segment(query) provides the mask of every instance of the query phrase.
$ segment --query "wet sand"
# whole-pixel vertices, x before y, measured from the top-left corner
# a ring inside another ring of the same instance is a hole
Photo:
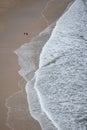
[[[61,16],[65,9],[67,5],[71,0],[66,0],[61,2],[61,0],[55,0],[51,2],[51,1],[47,4],[47,0],[30,0],[22,1],[24,0],[14,1],[13,2],[9,0],[10,2],[2,4],[2,7],[0,7],[0,74],[1,72],[0,79],[0,130],[9,130],[9,128],[5,125],[6,121],[6,116],[7,110],[5,106],[5,101],[9,96],[18,91],[18,83],[21,79],[21,78],[18,73],[18,71],[20,68],[18,64],[18,60],[16,55],[12,52],[26,42],[29,42],[31,38],[38,34],[40,32],[45,28],[47,27],[47,24],[51,24],[54,21],[60,16]],[[39,130],[40,128],[39,124],[35,121],[32,118],[31,120],[31,124],[29,129],[32,129],[32,127],[34,128]],[[42,18],[41,12],[48,18],[46,19],[45,20],[43,16]],[[28,35],[24,35],[24,32],[28,32]],[[34,122],[35,126],[33,127],[33,124]],[[59,1],[59,5],[58,3]]]

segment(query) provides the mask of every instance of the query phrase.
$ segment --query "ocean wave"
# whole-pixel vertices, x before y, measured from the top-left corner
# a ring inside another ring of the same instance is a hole
[[[48,117],[58,129],[59,130],[86,130],[87,128],[87,0],[76,0],[73,4],[57,22],[55,28],[54,28],[50,38],[45,45],[42,50],[40,57],[39,68],[36,73],[35,89],[38,95],[41,107],[43,110],[48,116]]]

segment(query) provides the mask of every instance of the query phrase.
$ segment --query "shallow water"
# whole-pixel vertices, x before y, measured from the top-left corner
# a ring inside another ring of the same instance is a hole
[[[40,127],[38,125],[37,121],[36,121],[32,119],[28,109],[28,106],[26,97],[25,88],[24,90],[25,84],[25,82],[22,78],[22,80],[19,84],[21,87],[19,91],[15,93],[11,96],[8,98],[7,97],[6,104],[7,109],[8,107],[7,119],[6,124],[10,129],[15,130],[19,130],[19,127],[21,130],[30,129],[34,130],[36,129],[40,129]],[[35,125],[32,124],[34,123]]]

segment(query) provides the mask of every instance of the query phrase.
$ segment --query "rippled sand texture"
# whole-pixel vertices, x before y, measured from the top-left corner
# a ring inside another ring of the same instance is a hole
[[[49,1],[45,0],[34,0],[30,1],[26,0],[1,0],[0,3],[0,73],[1,71],[0,81],[0,129],[7,130],[11,129],[9,127],[5,125],[7,119],[10,117],[11,122],[10,127],[15,127],[16,130],[22,129],[24,130],[28,128],[32,129],[37,129],[39,130],[40,128],[39,124],[35,121],[31,117],[28,113],[28,110],[26,96],[24,89],[20,90],[22,89],[20,88],[24,88],[25,84],[24,80],[19,76],[17,72],[18,72],[19,68],[17,61],[17,56],[13,53],[15,49],[19,47],[21,45],[26,42],[29,42],[31,38],[38,34],[40,32],[45,28],[63,13],[66,7],[71,0],[64,0],[66,1],[56,0]],[[5,98],[8,103],[6,101],[6,106],[9,105],[8,114],[6,114],[7,109],[5,106]],[[28,32],[29,35],[27,36],[24,35],[24,32]],[[5,116],[9,115],[7,118]],[[34,124],[36,125],[31,125]]]

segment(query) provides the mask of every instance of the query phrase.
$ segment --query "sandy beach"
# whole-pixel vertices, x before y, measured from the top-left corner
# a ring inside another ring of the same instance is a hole
[[[0,79],[0,130],[9,130],[10,128],[6,126],[6,122],[7,110],[5,106],[5,102],[8,97],[13,94],[19,90],[18,86],[18,82],[22,79],[18,73],[18,71],[20,68],[20,66],[18,64],[18,59],[16,55],[14,54],[14,50],[21,46],[23,44],[30,41],[30,40],[40,32],[54,21],[60,17],[63,13],[67,6],[72,0],[67,0],[63,1],[59,0],[52,0],[54,1],[48,0],[50,1],[44,0],[28,0],[22,1],[24,0],[17,0],[19,1],[13,0],[14,1],[9,0],[5,1],[1,0],[0,3],[1,7],[0,8],[0,74],[1,72]],[[32,118],[31,117],[30,127],[28,124],[29,130],[34,130],[38,129],[39,130],[41,129],[39,123]],[[27,31],[28,35],[24,35]],[[16,130],[21,129],[23,128],[17,128]],[[15,116],[19,116],[18,114]],[[45,18],[43,17],[46,16]]]

